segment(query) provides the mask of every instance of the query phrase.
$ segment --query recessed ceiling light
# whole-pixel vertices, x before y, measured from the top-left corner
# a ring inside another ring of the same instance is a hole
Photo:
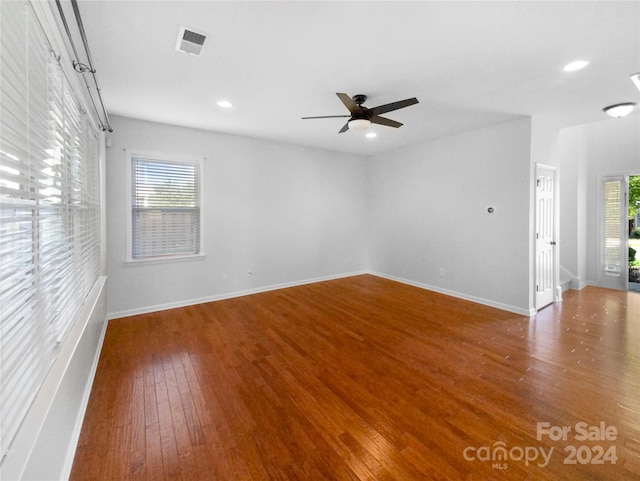
[[[578,60],[571,62],[564,66],[563,71],[567,72],[571,72],[580,70],[586,67],[589,63],[588,61],[582,60]]]
[[[224,108],[230,108],[232,107],[232,103],[226,100],[221,100],[217,102],[217,104],[218,106]]]
[[[375,132],[368,132],[366,135],[367,138],[373,138],[377,137],[377,133]]]
[[[632,102],[628,102],[626,103],[622,103],[609,106],[604,108],[603,111],[612,117],[619,118],[624,117],[630,114],[633,110],[636,104]]]

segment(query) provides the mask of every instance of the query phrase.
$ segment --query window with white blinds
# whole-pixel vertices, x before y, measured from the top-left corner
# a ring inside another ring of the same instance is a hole
[[[623,178],[604,178],[602,183],[603,201],[603,270],[609,275],[620,275],[622,271],[622,260],[623,236],[626,219],[623,215],[627,212],[623,207],[624,194],[623,189]]]
[[[131,208],[131,256],[132,260],[197,255],[201,253],[200,230],[201,219],[200,212],[200,164],[196,162],[175,161],[131,155],[131,183],[132,187]]]
[[[98,142],[97,135],[66,78],[29,2],[0,1],[0,460],[4,456],[57,354],[57,348],[74,321],[86,296],[99,276],[100,262],[100,227]]]

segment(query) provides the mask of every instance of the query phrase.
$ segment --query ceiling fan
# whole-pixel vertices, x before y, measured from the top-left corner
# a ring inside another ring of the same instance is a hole
[[[343,133],[350,129],[362,129],[367,128],[371,123],[397,128],[402,127],[402,123],[381,116],[379,115],[413,105],[419,103],[416,97],[386,104],[371,108],[363,106],[364,102],[367,100],[367,96],[362,94],[355,95],[351,98],[346,93],[335,93],[350,112],[350,115],[341,115],[302,117],[303,119],[342,118],[350,117],[348,121],[341,129],[338,133]]]

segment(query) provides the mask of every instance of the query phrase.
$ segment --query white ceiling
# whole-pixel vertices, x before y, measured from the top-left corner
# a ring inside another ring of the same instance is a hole
[[[628,76],[640,70],[640,1],[529,1],[474,1],[348,2],[328,1],[82,1],[78,3],[108,114],[119,115],[352,153],[371,154],[525,116],[546,116],[565,126],[604,120],[603,106],[631,100],[640,104],[640,93]],[[385,115],[406,125],[398,129],[374,125],[378,138],[366,140],[361,132],[337,133],[347,119],[300,120],[302,116],[347,114],[335,93],[367,94],[369,107],[416,96],[421,103]],[[175,46],[181,25],[208,35],[199,58],[175,51]],[[561,67],[575,59],[589,60],[589,66],[580,72],[564,73]],[[226,111],[215,104],[220,99],[230,100],[234,106]]]

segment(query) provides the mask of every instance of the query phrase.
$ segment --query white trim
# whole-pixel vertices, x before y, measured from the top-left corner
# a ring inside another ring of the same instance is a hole
[[[88,325],[92,322],[103,322],[103,331],[106,326],[105,318],[106,304],[106,277],[99,277],[86,299],[83,307],[61,346],[60,351],[26,416],[0,467],[0,479],[19,480],[26,474],[45,471],[55,478],[57,469],[70,471],[78,440],[86,406],[97,366],[97,358],[101,350],[101,340],[94,354],[94,365],[88,373],[81,401],[83,409],[71,414],[76,418],[71,433],[47,432],[46,426],[49,421],[55,422],[59,414],[54,407],[56,400],[66,403],[71,393],[63,392],[65,376],[69,373],[79,346]],[[44,450],[53,442],[65,444],[61,447],[67,452],[61,465],[51,466],[42,457],[38,447]],[[65,408],[66,404],[57,407]]]
[[[561,280],[562,282],[562,274],[566,275],[565,280],[569,280],[569,289],[579,290],[586,286],[586,282],[583,281],[575,274],[560,264]]]
[[[86,384],[84,389],[76,422],[70,437],[69,444],[70,448],[63,465],[62,471],[63,479],[69,479],[73,465],[78,443],[80,436],[93,385],[99,362],[101,352],[108,324],[105,319],[102,326],[92,364],[89,371]]]
[[[116,312],[107,314],[108,320],[136,315],[176,308],[228,299],[270,291],[275,290],[326,281],[356,276],[370,273],[367,271],[355,271],[351,272],[308,279],[270,285],[248,290],[236,291],[204,297],[145,307]]]
[[[412,286],[417,287],[442,294],[502,310],[529,317],[535,315],[536,310],[532,308],[528,310],[520,307],[505,304],[474,296],[470,296],[466,294],[419,282],[414,281],[391,275],[375,272],[369,272],[370,274]]]
[[[137,149],[130,149],[124,148],[123,151],[126,157],[127,172],[126,181],[127,194],[126,200],[125,256],[124,260],[125,264],[146,263],[144,264],[163,262],[174,260],[185,260],[193,258],[201,258],[205,256],[205,243],[204,230],[205,208],[203,184],[205,176],[204,167],[206,158],[200,158],[179,154],[175,154],[156,152]],[[168,162],[194,164],[198,166],[199,184],[199,205],[200,219],[199,232],[200,236],[199,243],[199,253],[191,255],[170,256],[153,258],[144,258],[138,259],[132,257],[132,157],[138,157]]]
[[[128,259],[124,261],[124,264],[128,266],[156,264],[178,262],[206,260],[206,253],[200,253],[198,254],[178,255],[172,256],[168,256],[152,257],[136,259]]]
[[[577,288],[577,290],[581,290],[586,287],[590,285],[596,285],[594,284],[589,283],[591,282],[579,280]]]
[[[557,167],[541,163],[535,163],[535,169],[534,182],[537,182],[540,169],[548,170],[553,172],[553,214],[554,218],[553,223],[553,239],[556,245],[552,246],[553,252],[553,284],[555,287],[553,295],[553,304],[562,301],[562,289],[560,279],[560,241],[559,237],[560,231],[559,187],[560,183]],[[534,200],[533,204],[534,218],[533,241],[534,245],[533,270],[534,281],[533,285],[534,293],[534,312],[545,307],[537,305],[538,299],[535,288],[538,282],[536,275],[538,271],[537,267],[537,247],[536,230],[538,219],[538,191],[537,184],[534,188]]]
[[[604,207],[604,182],[620,182],[621,196],[622,198],[619,212],[621,225],[620,238],[625,241],[625,245],[628,245],[627,227],[626,228],[628,205],[627,197],[628,195],[628,175],[624,174],[616,174],[606,175],[600,174],[598,177],[597,200],[597,237],[596,241],[597,248],[598,262],[596,274],[596,286],[621,290],[628,291],[628,254],[625,248],[621,245],[620,253],[621,259],[620,272],[611,271],[607,271],[605,267],[604,222],[605,211]],[[607,283],[607,277],[620,279],[617,286]]]
[[[387,274],[374,271],[363,270],[351,272],[271,285],[253,289],[232,292],[200,298],[186,300],[170,303],[108,313],[106,318],[109,320],[194,305],[239,297],[264,292],[332,280],[368,274],[420,288],[483,305],[530,317],[536,314],[536,309],[526,309],[497,302],[457,292]]]

